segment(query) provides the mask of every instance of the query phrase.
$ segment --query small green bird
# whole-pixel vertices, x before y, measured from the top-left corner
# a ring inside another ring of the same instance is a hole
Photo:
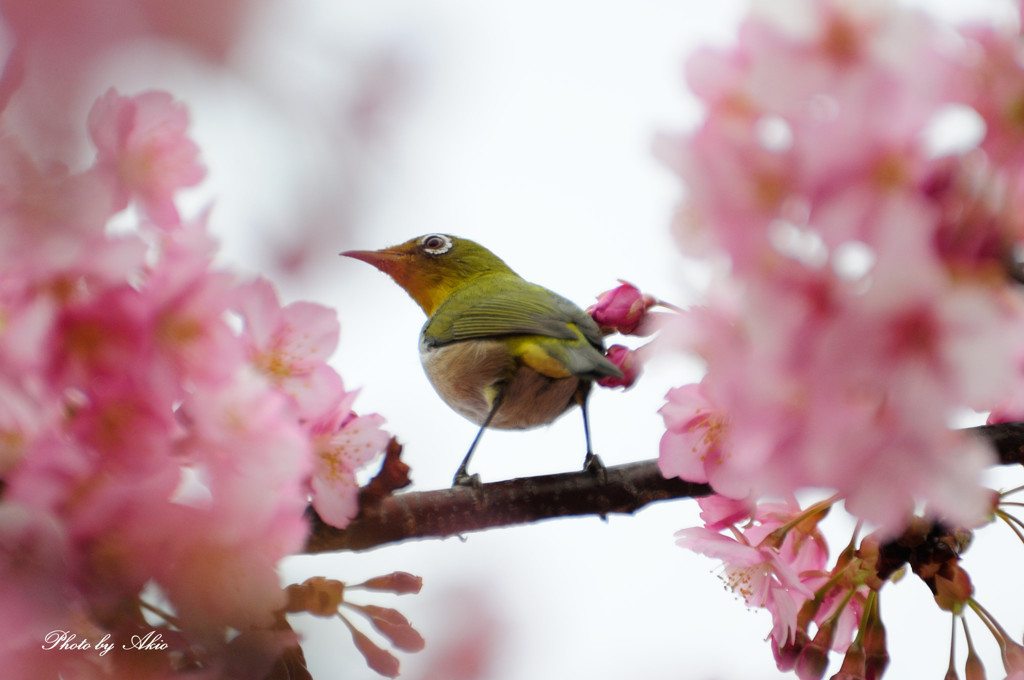
[[[604,356],[602,333],[591,317],[571,302],[545,288],[525,281],[489,250],[472,241],[445,234],[427,234],[379,251],[347,251],[340,254],[362,260],[387,274],[408,292],[429,316],[420,334],[420,357],[426,373],[435,390],[450,407],[481,427],[453,479],[454,485],[475,484],[479,479],[466,473],[469,460],[486,428],[525,429],[548,424],[577,403],[582,409],[587,450],[584,469],[603,469],[600,460],[592,453],[586,404],[592,382],[607,376],[621,377],[621,371]]]

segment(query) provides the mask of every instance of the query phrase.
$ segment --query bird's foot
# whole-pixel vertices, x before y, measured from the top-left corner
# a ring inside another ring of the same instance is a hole
[[[599,476],[602,484],[607,484],[607,470],[600,457],[589,450],[586,455],[583,470],[584,472],[588,472]]]
[[[460,469],[453,478],[452,487],[467,487],[476,489],[481,487],[481,480],[479,474],[468,474],[464,469]]]

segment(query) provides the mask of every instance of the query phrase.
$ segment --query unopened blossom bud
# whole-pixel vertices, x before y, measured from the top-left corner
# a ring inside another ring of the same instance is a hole
[[[855,641],[848,648],[841,667],[839,671],[829,679],[831,680],[864,680],[866,671],[865,654],[862,646],[859,641]]]
[[[605,332],[618,332],[624,334],[647,334],[643,322],[647,310],[657,302],[652,296],[642,294],[634,285],[620,280],[621,285],[598,296],[598,302],[586,310]]]
[[[890,658],[887,649],[885,628],[876,610],[872,615],[865,629],[862,643],[864,648],[865,656],[865,680],[880,680],[887,666]]]
[[[800,654],[806,645],[810,643],[810,638],[803,629],[798,629],[795,633],[793,640],[789,640],[784,644],[780,646],[774,637],[771,638],[771,647],[779,670],[785,672],[793,669]]]
[[[967,573],[957,564],[950,562],[941,570],[934,576],[935,601],[941,609],[953,612],[955,614],[960,612],[965,604],[973,594],[973,586]]]
[[[835,630],[835,620],[831,618],[822,623],[810,644],[804,647],[796,661],[794,670],[800,680],[820,680],[828,665],[828,657],[833,641]]]
[[[621,378],[613,377],[606,377],[599,380],[598,384],[604,387],[622,387],[628,390],[634,383],[642,371],[642,364],[638,357],[638,352],[621,345],[611,345],[606,354],[606,358],[620,369],[623,374]]]

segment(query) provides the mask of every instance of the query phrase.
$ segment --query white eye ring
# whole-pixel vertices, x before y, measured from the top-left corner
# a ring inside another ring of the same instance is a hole
[[[442,234],[429,234],[424,236],[420,239],[419,243],[423,251],[431,255],[441,255],[446,253],[451,249],[453,244],[452,240],[449,236]]]

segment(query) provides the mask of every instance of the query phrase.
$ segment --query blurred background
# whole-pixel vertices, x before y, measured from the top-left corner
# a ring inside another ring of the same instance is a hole
[[[699,45],[730,43],[748,3],[740,0],[543,0],[382,0],[372,3],[332,0],[232,0],[211,11],[200,2],[110,1],[104,20],[86,25],[72,18],[74,1],[53,2],[55,21],[100,66],[77,74],[73,89],[54,79],[78,117],[52,121],[25,104],[22,114],[53,140],[64,126],[81,126],[89,104],[112,84],[125,93],[164,88],[188,105],[209,172],[207,181],[183,198],[194,216],[211,207],[210,227],[222,242],[224,266],[274,279],[286,301],[308,299],[338,309],[343,339],[333,362],[350,388],[361,388],[356,410],[381,413],[401,443],[417,490],[445,487],[477,430],[436,397],[421,370],[416,346],[423,313],[401,289],[367,264],[337,257],[343,249],[377,249],[428,232],[449,232],[480,241],[525,277],[586,306],[621,278],[682,307],[696,300],[706,275],[674,245],[668,226],[681,189],[650,152],[656,133],[686,130],[700,120],[700,110],[681,77],[686,56]],[[673,532],[698,523],[695,502],[677,501],[652,506],[631,517],[568,519],[450,539],[385,547],[367,553],[291,558],[282,567],[287,583],[319,574],[353,583],[398,569],[421,575],[426,586],[418,597],[359,596],[356,601],[399,608],[428,640],[425,652],[402,656],[403,678],[420,679],[781,678],[765,638],[772,626],[766,612],[750,611],[718,579],[716,563],[674,546]],[[699,365],[683,356],[658,356],[631,391],[597,389],[590,402],[595,449],[608,465],[655,458],[664,424],[657,412],[668,388],[700,379]],[[892,649],[889,678],[942,677],[947,663],[949,623],[917,578],[887,587],[882,607]],[[486,481],[579,469],[585,452],[579,416],[574,410],[548,428],[527,432],[487,432],[472,467]],[[980,532],[966,560],[981,601],[1020,633],[1022,547],[1001,525]],[[314,677],[373,678],[340,621],[295,618]],[[1008,0],[917,2],[950,20],[1015,21],[1016,7]],[[975,635],[992,671],[999,669],[998,652],[979,632]],[[843,543],[852,524],[840,516],[827,522]],[[0,3],[15,20],[23,2]],[[79,58],[52,67],[74,72]],[[462,651],[463,666],[445,665]]]

